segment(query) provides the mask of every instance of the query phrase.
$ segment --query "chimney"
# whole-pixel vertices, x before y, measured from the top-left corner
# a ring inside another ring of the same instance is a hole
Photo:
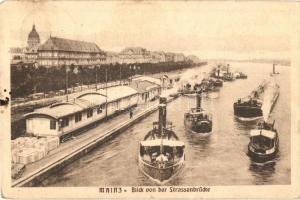
[[[201,106],[201,99],[202,101],[201,97],[202,91],[199,91],[196,95],[196,109],[199,110],[200,110]]]
[[[219,78],[220,70],[218,67],[217,74],[218,79]]]
[[[162,134],[163,132],[163,128],[167,127],[166,126],[166,98],[164,97],[160,97],[159,100],[159,120],[158,124],[159,124],[158,130],[159,128],[159,133]]]
[[[275,64],[273,62],[273,74],[275,74]]]

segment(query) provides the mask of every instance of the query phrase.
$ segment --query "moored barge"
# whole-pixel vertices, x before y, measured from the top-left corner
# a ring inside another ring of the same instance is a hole
[[[241,98],[236,101],[233,106],[234,110],[234,115],[239,119],[243,121],[248,121],[255,120],[262,117],[263,116],[262,107],[263,94],[267,83],[265,82],[264,82],[258,86],[255,90],[251,92],[251,94],[244,98]]]

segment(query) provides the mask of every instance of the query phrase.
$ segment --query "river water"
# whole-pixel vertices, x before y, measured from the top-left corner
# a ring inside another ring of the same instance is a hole
[[[203,98],[202,107],[213,114],[213,132],[211,136],[205,139],[192,135],[185,131],[183,123],[183,113],[194,105],[195,99],[190,97],[181,97],[167,105],[167,119],[175,125],[174,129],[181,141],[186,143],[186,159],[184,168],[166,185],[225,185],[290,184],[291,176],[291,169],[290,148],[291,141],[290,125],[291,121],[290,112],[290,68],[285,66],[278,66],[277,70],[281,73],[273,78],[280,86],[280,95],[270,117],[276,120],[275,126],[279,132],[280,144],[280,149],[278,157],[270,162],[262,164],[252,162],[246,154],[249,140],[249,131],[255,127],[255,123],[240,122],[235,119],[233,113],[233,103],[239,98],[247,95],[264,79],[270,79],[269,75],[273,66],[269,64],[247,63],[231,63],[232,72],[238,69],[248,74],[248,79],[225,82],[220,91],[209,97]],[[138,143],[152,127],[152,122],[157,120],[159,114],[156,112],[151,115],[115,138],[83,157],[69,165],[59,172],[45,180],[41,185],[46,186],[122,186],[157,185],[139,171],[137,158],[138,154]]]

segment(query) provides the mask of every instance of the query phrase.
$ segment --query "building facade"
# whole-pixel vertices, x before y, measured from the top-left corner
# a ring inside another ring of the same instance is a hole
[[[154,99],[158,97],[161,93],[161,89],[160,85],[154,83],[146,80],[134,80],[128,85],[138,92],[139,95],[138,99],[138,103],[141,104],[145,103]]]
[[[197,56],[193,55],[189,55],[189,57],[188,55],[186,59],[189,61],[192,61],[194,63],[199,63],[200,61],[200,60]]]
[[[174,62],[184,62],[185,61],[185,57],[183,53],[177,53],[175,54],[174,55]]]
[[[20,62],[23,62],[25,59],[25,48],[22,48],[16,47],[14,48],[10,48],[10,54],[11,60],[11,64],[16,64]]]
[[[91,66],[101,64],[106,62],[106,56],[105,52],[100,49],[95,43],[80,41],[61,38],[55,37],[50,37],[47,41],[38,48],[38,64],[41,66],[51,67],[58,66],[68,66],[72,65],[77,66]]]
[[[127,47],[119,53],[119,58],[122,64],[123,63],[148,63],[152,60],[151,59],[150,51],[146,50],[145,48],[137,47]]]
[[[166,57],[164,52],[162,51],[154,51],[150,53],[151,55],[151,63],[157,63],[166,62]]]

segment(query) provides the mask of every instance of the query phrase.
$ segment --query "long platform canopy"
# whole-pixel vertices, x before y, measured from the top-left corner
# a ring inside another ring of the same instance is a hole
[[[44,108],[37,109],[33,112],[24,115],[23,118],[45,117],[57,119],[77,113],[85,110],[91,108],[105,104],[107,102],[111,102],[137,94],[137,91],[132,88],[128,86],[118,86],[112,87],[107,89],[107,100],[106,97],[106,90],[99,90],[94,92],[90,92],[80,93],[76,98],[71,101],[67,102],[57,103]]]

